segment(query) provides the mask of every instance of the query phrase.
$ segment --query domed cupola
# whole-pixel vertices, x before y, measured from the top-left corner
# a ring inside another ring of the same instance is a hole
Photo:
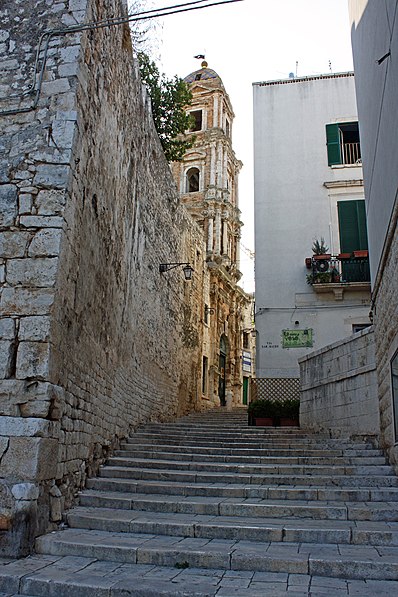
[[[208,63],[204,60],[201,65],[201,69],[199,69],[191,73],[183,79],[185,82],[190,85],[193,83],[200,81],[213,84],[218,87],[224,87],[221,79],[219,75],[212,69],[208,68]]]

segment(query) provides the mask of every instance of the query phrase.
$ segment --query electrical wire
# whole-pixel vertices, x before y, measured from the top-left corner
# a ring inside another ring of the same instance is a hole
[[[22,98],[33,93],[38,82],[35,98],[31,106],[0,111],[0,116],[4,116],[28,112],[34,110],[37,106],[40,96],[44,73],[47,60],[48,49],[51,38],[57,36],[80,32],[87,30],[93,30],[115,26],[133,22],[172,15],[200,9],[244,1],[242,0],[217,0],[209,3],[209,0],[193,0],[186,3],[178,4],[162,8],[150,10],[129,14],[124,17],[115,17],[78,25],[73,25],[65,28],[48,30],[43,33],[40,37],[36,53],[33,77],[32,83],[28,89],[18,94],[10,95],[6,99],[15,98]],[[37,75],[41,52],[42,54],[42,63],[38,77]]]

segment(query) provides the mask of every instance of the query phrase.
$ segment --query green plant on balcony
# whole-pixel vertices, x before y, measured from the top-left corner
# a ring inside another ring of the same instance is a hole
[[[317,272],[313,273],[307,274],[306,278],[307,284],[311,285],[316,284],[321,284],[330,283],[332,280],[332,272]]]
[[[325,243],[325,240],[322,236],[320,239],[316,239],[313,241],[312,250],[314,255],[323,255],[328,254],[329,248]]]

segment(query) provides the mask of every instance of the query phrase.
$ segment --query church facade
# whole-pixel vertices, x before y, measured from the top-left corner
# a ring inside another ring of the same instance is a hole
[[[184,78],[191,88],[193,100],[189,110],[192,117],[192,128],[186,135],[194,135],[194,144],[185,154],[181,161],[172,163],[171,168],[182,201],[204,234],[204,252],[203,267],[206,273],[202,309],[203,326],[202,399],[211,403],[224,405],[230,391],[234,405],[246,402],[248,382],[252,369],[243,373],[243,355],[244,345],[249,345],[247,351],[252,357],[250,329],[247,325],[247,312],[253,300],[237,285],[241,275],[239,268],[239,247],[241,226],[238,189],[238,176],[243,163],[236,158],[232,145],[232,133],[234,114],[230,100],[219,75],[203,61],[200,69]]]

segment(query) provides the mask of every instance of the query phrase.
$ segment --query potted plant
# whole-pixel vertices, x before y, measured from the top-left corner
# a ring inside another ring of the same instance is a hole
[[[368,256],[368,250],[355,250],[354,253],[354,258],[359,259],[367,258]]]
[[[329,249],[325,243],[325,241],[323,237],[319,239],[321,240],[315,239],[312,246],[313,255],[313,259],[318,260],[326,259],[330,259],[332,254],[328,253]]]
[[[276,418],[277,412],[276,413],[277,406],[275,402],[269,399],[260,399],[254,401],[249,404],[248,411],[248,424],[254,426],[275,426],[276,422]]]
[[[288,399],[280,403],[279,412],[279,416],[280,426],[299,426],[299,417],[300,399]]]

